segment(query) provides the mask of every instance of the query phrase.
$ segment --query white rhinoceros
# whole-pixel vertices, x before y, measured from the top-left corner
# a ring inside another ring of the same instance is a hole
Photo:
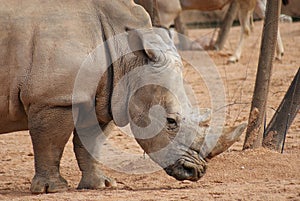
[[[74,133],[73,143],[76,156],[82,175],[79,188],[97,189],[115,184],[114,180],[103,175],[99,168],[99,162],[93,154],[97,146],[97,140],[101,134],[97,131],[109,132],[108,124],[113,120],[119,127],[129,124],[137,141],[153,160],[165,169],[168,174],[180,180],[186,179],[196,181],[202,177],[206,169],[205,157],[200,155],[200,147],[205,135],[199,132],[197,123],[189,119],[189,102],[184,90],[182,76],[182,63],[167,30],[163,29],[152,30],[150,18],[144,9],[129,0],[53,0],[49,1],[33,0],[2,0],[0,7],[0,133],[5,133],[29,129],[34,151],[35,173],[31,186],[32,193],[55,192],[67,190],[67,181],[60,175],[59,168],[63,150],[72,132]],[[158,126],[150,126],[154,121]],[[86,147],[87,144],[94,147]]]

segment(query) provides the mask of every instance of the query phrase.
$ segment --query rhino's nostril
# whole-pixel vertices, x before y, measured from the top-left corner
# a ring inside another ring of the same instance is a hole
[[[187,177],[187,179],[188,179],[192,181],[196,181],[198,180],[205,174],[206,166],[196,165],[190,162],[186,161],[183,166],[185,173]]]
[[[195,177],[197,175],[196,172],[195,168],[188,167],[184,167],[185,170],[187,175],[192,178],[193,177]]]

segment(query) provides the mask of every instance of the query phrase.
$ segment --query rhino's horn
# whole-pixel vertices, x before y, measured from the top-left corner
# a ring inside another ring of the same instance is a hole
[[[240,125],[235,127],[225,127],[222,134],[219,138],[216,144],[211,151],[206,157],[205,159],[210,159],[224,152],[225,151],[232,145],[237,141],[239,140],[239,138],[245,129],[247,125],[247,123],[244,123]]]

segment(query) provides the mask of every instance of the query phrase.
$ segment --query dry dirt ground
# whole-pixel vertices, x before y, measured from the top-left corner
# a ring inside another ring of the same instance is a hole
[[[75,190],[81,176],[72,149],[71,139],[66,147],[61,164],[61,173],[69,181],[69,190],[63,193],[36,195],[32,195],[29,190],[31,180],[34,174],[32,148],[28,131],[0,136],[0,200],[118,200],[137,200],[141,201],[172,200],[300,200],[300,117],[299,113],[287,134],[286,146],[283,154],[276,153],[262,148],[248,151],[241,151],[245,133],[241,136],[241,140],[224,153],[211,160],[206,174],[199,182],[177,181],[170,177],[161,170],[153,171],[157,166],[143,158],[143,153],[131,137],[123,134],[117,128],[108,139],[116,149],[124,150],[129,153],[134,153],[137,158],[133,160],[116,158],[112,163],[114,167],[123,166],[123,171],[117,171],[109,165],[103,165],[104,172],[117,180],[117,187],[100,190]],[[226,124],[232,125],[247,121],[249,113],[258,60],[262,22],[256,22],[252,35],[247,40],[240,63],[227,65],[226,63],[228,56],[233,50],[238,40],[239,32],[239,27],[233,28],[229,39],[224,50],[220,52],[208,52],[220,74],[223,81],[227,97],[227,107]],[[281,62],[275,61],[268,103],[267,118],[270,119],[288,88],[300,64],[300,22],[291,24],[280,24],[286,54]],[[211,100],[206,86],[200,76],[187,64],[184,74],[188,84],[192,87],[198,99],[198,107],[209,107]],[[213,32],[212,28],[202,30],[191,30],[189,34],[194,39],[201,43],[208,42]],[[201,58],[202,53],[198,51],[183,52],[183,55],[201,64],[203,62]],[[143,174],[129,174],[133,172],[147,172]]]

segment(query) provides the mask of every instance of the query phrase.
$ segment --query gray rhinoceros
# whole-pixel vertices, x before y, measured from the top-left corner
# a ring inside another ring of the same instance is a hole
[[[196,181],[202,177],[206,169],[206,162],[200,151],[205,136],[198,129],[198,124],[189,118],[190,104],[184,90],[181,70],[182,63],[167,30],[163,29],[155,30],[151,28],[150,18],[143,8],[128,0],[54,0],[50,1],[28,0],[3,0],[0,5],[0,111],[0,133],[5,133],[29,129],[34,151],[35,175],[31,184],[31,192],[36,193],[63,191],[67,189],[67,181],[60,175],[59,168],[63,150],[72,132],[75,153],[82,175],[78,188],[94,189],[115,185],[114,180],[103,175],[99,169],[100,163],[96,157],[98,139],[104,136],[101,132],[109,132],[109,122],[114,121],[117,126],[130,125],[134,135],[140,145],[151,158],[166,170],[168,174],[180,180],[186,179]]]

